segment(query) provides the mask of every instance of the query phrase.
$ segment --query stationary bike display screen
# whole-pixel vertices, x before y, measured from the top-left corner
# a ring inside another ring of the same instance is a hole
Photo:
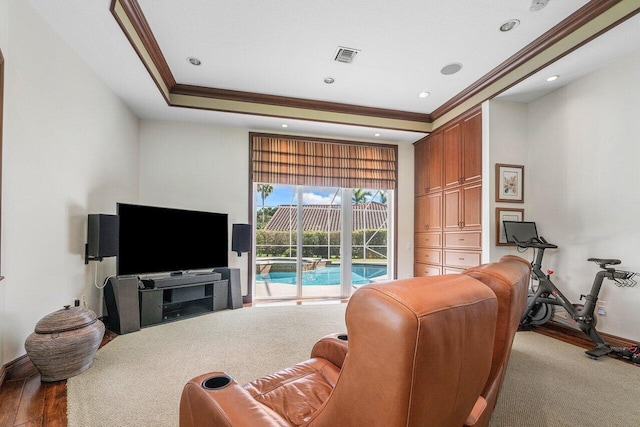
[[[538,235],[536,226],[535,222],[504,221],[503,224],[504,224],[505,234],[507,242],[511,243],[515,243],[514,236],[521,242],[526,242],[533,238],[538,239]]]

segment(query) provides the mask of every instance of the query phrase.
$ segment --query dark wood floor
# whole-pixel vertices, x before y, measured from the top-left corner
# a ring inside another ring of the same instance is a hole
[[[54,427],[67,425],[67,387],[66,380],[52,383],[41,383],[39,373],[33,369],[27,369],[25,372],[7,380],[0,391],[0,427]],[[587,349],[593,347],[592,341],[582,337],[580,332],[573,333],[556,324],[550,322],[534,330],[537,332]],[[106,344],[118,336],[107,330],[101,346]],[[618,343],[612,342],[613,345],[622,345],[627,343]]]

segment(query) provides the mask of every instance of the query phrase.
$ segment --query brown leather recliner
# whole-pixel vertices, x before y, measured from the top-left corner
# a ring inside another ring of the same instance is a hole
[[[181,426],[375,426],[462,426],[471,412],[486,384],[491,367],[497,310],[496,296],[489,288],[473,278],[463,274],[409,279],[361,287],[351,298],[346,311],[346,323],[349,334],[348,345],[336,335],[326,337],[314,346],[311,359],[292,367],[241,386],[221,372],[205,374],[195,378],[185,385],[180,404],[180,422]]]
[[[498,262],[484,265],[466,270],[463,274],[474,278],[484,283],[496,294],[498,302],[498,312],[492,364],[489,378],[481,395],[486,403],[486,408],[481,411],[474,411],[464,425],[471,427],[485,427],[489,425],[491,415],[496,405],[503,382],[514,338],[519,326],[520,318],[526,307],[531,268],[530,264],[525,260],[516,256],[503,256]],[[482,407],[485,403],[480,401]]]

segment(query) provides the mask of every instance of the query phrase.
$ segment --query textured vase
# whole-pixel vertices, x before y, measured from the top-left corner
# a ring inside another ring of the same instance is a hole
[[[92,365],[94,356],[104,335],[105,327],[93,311],[86,308],[65,306],[65,308],[50,314],[41,319],[37,324],[34,332],[26,339],[25,346],[27,354],[41,374],[41,380],[45,382],[59,381],[79,374],[85,371]]]

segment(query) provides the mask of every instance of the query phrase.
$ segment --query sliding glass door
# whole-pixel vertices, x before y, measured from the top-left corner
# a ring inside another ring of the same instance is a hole
[[[392,242],[390,230],[393,192],[374,190],[268,184],[256,184],[254,210],[255,238],[255,299],[287,299],[348,297],[354,289],[364,284],[385,279],[389,273]]]

